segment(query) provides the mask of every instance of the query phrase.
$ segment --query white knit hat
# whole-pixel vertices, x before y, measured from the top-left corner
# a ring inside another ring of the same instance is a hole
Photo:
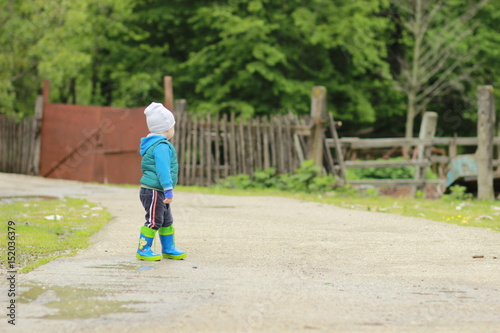
[[[151,133],[155,133],[159,134],[167,131],[172,128],[175,124],[175,120],[173,115],[171,111],[166,108],[160,103],[152,102],[144,111],[148,128]]]

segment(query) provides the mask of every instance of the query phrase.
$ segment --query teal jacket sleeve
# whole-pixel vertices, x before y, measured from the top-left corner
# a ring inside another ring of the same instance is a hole
[[[154,149],[153,154],[155,159],[156,167],[156,172],[164,191],[173,189],[174,184],[171,175],[171,165],[170,161],[171,161],[172,152],[167,143],[161,143]]]

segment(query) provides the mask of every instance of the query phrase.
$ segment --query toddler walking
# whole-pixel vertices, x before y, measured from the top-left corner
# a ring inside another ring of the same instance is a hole
[[[174,126],[175,122],[173,114],[160,103],[152,102],[145,110],[147,124],[150,134],[145,137],[141,138],[140,153],[142,157],[141,166],[142,173],[140,193],[140,200],[146,212],[145,223],[140,230],[140,239],[136,257],[141,260],[156,261],[161,260],[161,257],[172,259],[182,259],[186,257],[186,252],[180,250],[175,247],[173,220],[170,205],[173,199],[173,189],[177,183],[178,173],[178,164],[176,151],[174,147],[169,141],[175,134]],[[162,249],[161,255],[154,252],[151,247],[157,231],[158,231]]]

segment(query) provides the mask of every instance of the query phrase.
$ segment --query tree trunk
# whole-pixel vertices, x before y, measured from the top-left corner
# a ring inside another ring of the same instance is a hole
[[[415,94],[411,93],[408,96],[408,104],[407,115],[405,131],[405,138],[410,140],[413,136],[414,121],[415,115],[415,100],[414,95]],[[405,145],[402,150],[403,156],[404,158],[408,158],[409,156],[410,145]]]

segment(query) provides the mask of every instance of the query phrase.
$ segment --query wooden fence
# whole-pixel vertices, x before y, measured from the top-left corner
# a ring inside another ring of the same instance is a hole
[[[425,178],[425,169],[431,166],[448,164],[456,154],[457,146],[464,145],[480,146],[482,141],[477,138],[452,138],[434,137],[437,114],[422,118],[430,124],[422,123],[419,137],[414,139],[394,138],[375,139],[339,138],[333,118],[326,110],[326,90],[322,87],[313,87],[311,110],[310,116],[283,115],[246,120],[236,119],[234,115],[201,116],[186,112],[185,101],[168,102],[169,107],[175,109],[176,121],[176,135],[173,140],[177,150],[179,162],[179,185],[211,185],[228,176],[240,174],[252,174],[258,169],[275,167],[278,173],[291,173],[306,159],[312,159],[329,173],[335,174],[341,183],[381,185],[385,186],[404,185],[422,186],[433,183],[445,184],[444,174],[437,180],[429,180]],[[43,102],[39,96],[34,117],[28,117],[19,122],[4,116],[0,116],[0,172],[7,172],[27,174],[38,174],[40,122]],[[418,147],[418,153],[415,159],[403,161],[351,161],[344,158],[346,151],[360,149],[373,149],[403,147]],[[345,174],[346,168],[395,167],[415,166],[416,171],[414,179],[347,180]],[[434,156],[429,152],[432,146],[447,146],[448,156]],[[488,150],[492,150],[494,145],[500,148],[500,138],[491,136]],[[500,165],[500,160],[493,160],[492,155],[489,151],[488,158],[490,167]],[[494,105],[487,105],[490,113],[494,111]],[[328,138],[324,135],[329,132]]]
[[[416,189],[422,189],[427,184],[435,184],[442,185],[446,183],[445,170],[439,175],[440,179],[432,180],[426,179],[426,169],[437,164],[448,165],[457,154],[457,146],[477,146],[476,155],[478,171],[477,180],[478,198],[492,200],[496,192],[494,188],[494,179],[500,177],[498,170],[500,159],[494,159],[495,145],[497,155],[500,155],[500,137],[495,137],[496,125],[496,112],[494,95],[492,86],[478,86],[478,137],[459,138],[455,137],[434,137],[437,124],[437,114],[433,112],[426,112],[422,119],[419,137],[410,139],[400,138],[369,139],[349,138],[334,138],[325,140],[326,147],[340,151],[337,165],[330,164],[331,170],[340,170],[336,172],[344,183],[349,183],[354,185],[367,184],[387,186],[401,185],[412,185],[414,194]],[[412,146],[417,148],[416,158],[404,161],[343,161],[346,150],[387,148],[392,149],[399,147],[411,148]],[[415,167],[415,174],[413,179],[380,179],[346,180],[345,175],[345,168],[358,168],[407,167],[405,166]],[[447,156],[433,156],[430,149],[432,146],[448,146]],[[493,173],[496,167],[497,172]]]
[[[35,117],[26,117],[20,120],[10,117],[4,115],[0,115],[0,172],[14,173],[36,175],[38,174],[39,165],[39,147],[40,121]]]
[[[210,185],[216,183],[221,179],[235,174],[252,174],[255,170],[275,167],[279,173],[286,173],[293,172],[306,157],[304,155],[307,150],[308,140],[308,133],[305,119],[300,119],[294,115],[278,116],[273,116],[269,118],[257,118],[245,121],[236,119],[234,115],[229,116],[206,116],[202,117],[184,112],[176,112],[176,133],[173,142],[177,149],[179,164],[179,184],[188,185]]]

